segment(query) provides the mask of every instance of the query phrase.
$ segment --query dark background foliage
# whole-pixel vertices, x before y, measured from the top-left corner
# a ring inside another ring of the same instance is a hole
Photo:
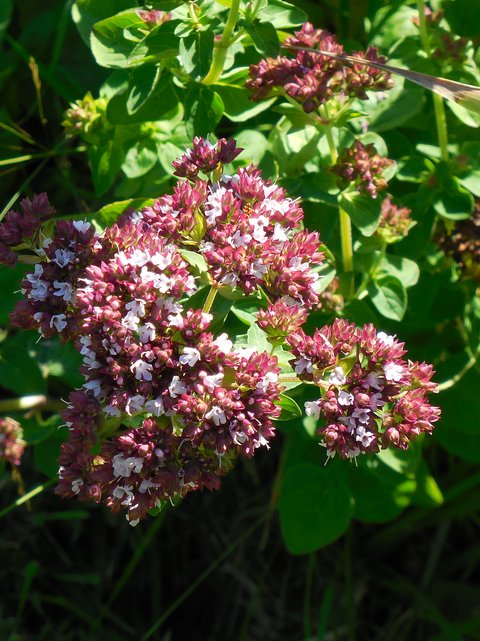
[[[126,522],[103,508],[57,499],[50,489],[2,518],[0,541],[0,639],[11,641],[138,641],[158,622],[159,626],[148,638],[169,641],[278,640],[473,641],[480,638],[479,536],[480,436],[478,425],[478,372],[474,368],[458,385],[440,396],[445,418],[423,452],[430,474],[417,470],[425,485],[417,487],[415,505],[402,512],[400,482],[363,480],[373,505],[377,499],[395,513],[354,520],[344,537],[310,555],[295,556],[287,552],[281,536],[278,515],[274,508],[278,489],[276,482],[285,454],[293,426],[287,423],[269,451],[238,465],[225,480],[221,492],[189,495],[180,506],[131,530]],[[83,141],[66,139],[61,120],[69,103],[91,92],[95,97],[110,71],[97,65],[71,20],[71,3],[58,0],[3,1],[0,10],[1,55],[0,160],[2,208],[8,209],[19,196],[46,191],[62,216],[97,211],[109,202],[140,195],[148,198],[169,188],[172,180],[162,172],[140,185],[123,178],[104,192],[95,191]],[[408,312],[400,329],[412,355],[435,361],[442,381],[458,371],[464,363],[461,317],[472,335],[478,335],[478,313],[463,313],[472,300],[474,285],[453,280],[449,268],[423,270],[419,284],[410,290]],[[71,387],[78,385],[76,353],[51,342],[43,347],[34,334],[7,334],[8,318],[24,267],[0,271],[1,397],[46,392],[53,399],[66,398]],[[398,126],[376,126],[387,141],[390,157],[410,159],[401,170],[415,179],[395,182],[394,193],[412,207],[425,200],[425,186],[415,182],[424,158],[414,144],[435,145],[430,96],[409,86],[406,101],[397,107]],[[385,25],[390,14],[408,2],[306,0],[297,2],[316,26],[332,30],[349,50],[373,40],[386,52],[395,39],[374,18],[381,9]],[[38,425],[31,415],[24,422],[28,448],[21,467],[24,487],[31,488],[54,475],[59,442],[55,424]],[[453,31],[480,44],[480,24],[475,20],[476,0],[446,0],[440,3]],[[332,209],[305,201],[307,225],[319,228],[328,244]],[[478,141],[478,130],[452,119],[450,132],[456,143]],[[267,134],[279,116],[268,111],[251,118],[247,127]],[[1,504],[8,507],[17,497],[17,487],[6,472],[0,478]],[[416,258],[423,239],[420,224],[415,234],[405,241],[401,255]],[[217,135],[234,135],[239,127],[224,117],[217,128]],[[353,487],[362,488],[362,467],[349,469]],[[361,307],[353,320],[368,321],[374,311]],[[293,190],[301,172],[295,166],[286,177]],[[266,155],[262,162],[267,171],[273,160]],[[388,329],[399,332],[399,325],[392,321]]]

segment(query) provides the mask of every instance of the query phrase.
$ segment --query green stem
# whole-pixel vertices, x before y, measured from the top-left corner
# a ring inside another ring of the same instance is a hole
[[[209,291],[204,304],[202,310],[205,313],[209,313],[211,309],[217,293],[218,289],[217,287],[212,285]]]
[[[294,375],[286,374],[280,374],[278,377],[278,382],[285,383],[300,383],[304,382]]]
[[[447,162],[449,161],[448,145],[448,136],[447,123],[444,104],[442,98],[437,94],[433,94],[433,101],[436,125],[438,139],[442,160]],[[425,14],[425,5],[424,0],[417,0],[417,7],[419,14],[419,24],[420,34],[424,50],[429,59],[431,56],[431,49],[428,34],[427,24]]]
[[[209,70],[202,82],[202,84],[207,85],[214,84],[220,77],[222,73],[228,51],[231,44],[231,39],[238,17],[240,4],[240,0],[232,0],[229,15],[224,30],[223,34],[219,42],[215,45],[213,55],[212,62]]]
[[[29,501],[31,499],[39,494],[52,485],[57,482],[57,479],[51,479],[43,484],[38,486],[22,496],[9,506],[4,509],[0,512],[0,518],[2,518],[17,507],[18,507]]]
[[[44,395],[31,395],[13,399],[4,399],[0,400],[0,413],[6,413],[15,412],[35,408],[41,406],[45,406],[47,402],[47,397]]]
[[[476,365],[478,358],[480,354],[480,350],[478,350],[472,354],[470,358],[467,362],[455,375],[443,382],[438,385],[438,391],[444,391],[456,385],[468,372],[471,369]]]
[[[347,299],[352,297],[354,293],[354,273],[353,250],[352,234],[351,221],[349,215],[339,206],[339,217],[340,229],[341,247],[343,268],[345,273],[345,296]],[[329,148],[332,165],[336,164],[338,157],[331,125],[324,125],[327,140]]]
[[[195,2],[189,1],[188,4],[188,8],[190,17],[195,27],[197,25],[199,21],[198,20],[197,13],[196,15],[194,4],[195,6]]]

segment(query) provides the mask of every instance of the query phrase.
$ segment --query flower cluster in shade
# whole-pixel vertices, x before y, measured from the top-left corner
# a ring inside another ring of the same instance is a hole
[[[103,132],[112,128],[106,117],[106,110],[108,102],[105,98],[99,98],[95,99],[89,91],[84,97],[70,104],[69,108],[65,112],[62,124],[68,137],[74,137],[78,135],[87,142],[94,144],[99,144]]]
[[[306,113],[311,113],[334,97],[340,100],[354,98],[367,99],[367,91],[388,89],[393,85],[389,73],[360,64],[350,65],[341,60],[322,55],[321,51],[339,55],[345,54],[343,46],[339,44],[335,36],[325,30],[315,29],[312,23],[303,23],[302,28],[283,42],[283,47],[294,54],[293,58],[282,56],[264,59],[257,64],[250,66],[250,78],[247,82],[253,100],[260,100],[284,93],[291,98],[301,104]],[[369,47],[365,52],[359,51],[352,53],[353,56],[372,62],[384,63],[385,59],[378,54],[377,48]]]
[[[372,198],[376,198],[379,191],[385,190],[387,186],[387,181],[384,176],[385,171],[395,164],[393,160],[380,156],[377,152],[373,144],[362,144],[359,140],[355,140],[351,146],[345,149],[340,153],[336,163],[330,170],[339,177],[339,187],[344,188],[355,189],[370,196]]]
[[[33,195],[32,199],[26,198],[20,202],[20,211],[10,210],[0,224],[0,264],[13,265],[17,262],[19,253],[26,252],[38,246],[41,227],[43,223],[54,215],[55,211],[51,205],[45,192]]]
[[[137,14],[140,18],[146,25],[154,27],[161,25],[170,20],[172,16],[170,13],[158,10],[153,9],[151,10],[137,10]]]
[[[408,233],[414,223],[411,217],[411,210],[406,207],[399,207],[392,202],[391,198],[387,197],[382,201],[380,218],[378,227],[376,231],[376,235],[383,239],[387,243],[393,243],[402,240]]]
[[[25,442],[23,439],[23,431],[21,425],[14,419],[7,417],[0,417],[0,463],[3,459],[12,466],[17,466],[19,465],[25,449]]]
[[[450,63],[455,66],[460,66],[468,59],[468,48],[470,44],[468,38],[456,36],[450,32],[448,25],[444,21],[444,11],[440,9],[432,11],[428,6],[424,8],[426,22],[429,27],[428,33],[432,58],[444,62]],[[420,17],[414,17],[411,21],[418,27],[420,27]]]
[[[442,222],[442,229],[436,234],[435,239],[438,244],[445,252],[449,256],[458,264],[464,276],[471,278],[480,283],[480,201],[477,201],[472,216],[468,219],[456,222],[453,229],[445,227]]]
[[[274,304],[293,308],[300,324],[319,299],[319,277],[317,269],[323,261],[318,234],[300,229],[303,213],[297,201],[288,198],[283,189],[262,178],[260,171],[251,165],[231,176],[221,174],[221,167],[239,154],[233,143],[223,140],[214,145],[197,138],[194,148],[174,164],[177,172],[190,178],[178,182],[172,194],[163,196],[139,212],[128,212],[100,235],[89,222],[59,220],[52,238],[42,243],[34,270],[21,282],[25,298],[19,302],[11,318],[21,328],[36,328],[43,336],[73,340],[84,361],[80,370],[86,379],[82,388],[72,393],[69,406],[64,416],[69,432],[61,454],[58,494],[104,502],[114,510],[125,510],[132,525],[165,500],[201,488],[215,489],[238,455],[252,456],[258,448],[266,447],[274,432],[272,420],[280,414],[277,358],[249,347],[235,347],[225,332],[217,336],[211,328],[213,316],[201,307],[208,292],[229,293],[234,288],[253,295],[261,288]]]
[[[437,385],[431,381],[433,373],[432,365],[405,360],[404,344],[382,332],[377,332],[372,323],[359,328],[344,319],[336,319],[332,325],[317,329],[312,337],[307,336],[301,329],[286,339],[293,353],[295,371],[300,379],[315,384],[320,392],[320,397],[305,404],[306,413],[322,421],[318,431],[321,435],[330,457],[338,453],[341,458],[352,458],[365,453],[373,453],[390,446],[406,450],[411,440],[423,433],[430,433],[440,414],[440,410],[429,403],[428,394],[436,391]]]

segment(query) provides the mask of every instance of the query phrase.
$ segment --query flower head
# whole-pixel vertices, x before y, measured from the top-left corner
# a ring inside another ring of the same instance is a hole
[[[318,386],[321,394],[320,399],[306,403],[306,413],[322,419],[323,425],[319,429],[330,457],[337,453],[343,458],[352,458],[367,452],[376,452],[389,446],[406,449],[410,441],[421,433],[429,433],[440,416],[440,409],[429,404],[427,393],[436,391],[436,386],[431,380],[433,369],[430,365],[404,360],[405,352],[403,345],[392,336],[376,331],[372,324],[357,328],[345,320],[337,319],[333,324],[316,330],[313,337],[309,337],[300,330],[287,339],[295,357],[294,366],[299,378],[313,382]]]
[[[250,65],[250,78],[247,82],[247,87],[252,91],[252,100],[260,100],[283,92],[301,104],[306,113],[314,112],[321,105],[333,98],[342,100],[352,98],[367,99],[366,91],[389,89],[392,85],[389,73],[359,64],[350,66],[341,60],[322,54],[323,51],[339,55],[345,54],[343,48],[337,41],[335,36],[324,30],[316,30],[309,22],[303,24],[302,28],[284,41],[283,46],[295,54],[294,59],[282,56],[275,59],[269,58],[262,60],[256,65]],[[374,62],[385,62],[384,58],[379,56],[376,48],[369,47],[366,52],[353,52],[353,56]],[[304,49],[318,49],[319,53]]]
[[[0,418],[0,461],[3,459],[12,466],[19,466],[26,445],[23,439],[23,431],[21,425],[13,419],[9,418]]]

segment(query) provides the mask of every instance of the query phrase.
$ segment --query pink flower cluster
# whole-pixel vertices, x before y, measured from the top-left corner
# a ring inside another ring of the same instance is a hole
[[[381,208],[381,214],[376,234],[382,238],[385,242],[390,243],[397,242],[406,236],[413,223],[411,216],[411,210],[406,207],[399,207],[392,202],[391,198],[388,197],[383,200]]]
[[[358,64],[349,65],[340,60],[311,51],[299,50],[299,48],[315,49],[340,55],[345,53],[343,47],[337,41],[335,36],[324,30],[316,30],[312,24],[307,22],[295,34],[284,41],[283,46],[295,54],[294,58],[282,57],[262,59],[259,64],[250,66],[250,78],[247,82],[247,86],[252,92],[252,99],[257,101],[284,92],[302,105],[305,112],[310,113],[334,97],[367,99],[366,91],[389,89],[392,85],[389,73]],[[353,52],[353,56],[370,61],[383,63],[385,60],[374,47],[369,47],[366,52]]]
[[[31,201],[28,197],[21,201],[20,206],[21,211],[19,212],[12,210],[8,212],[0,225],[0,264],[12,265],[16,263],[18,259],[17,255],[19,250],[29,250],[35,248],[38,244],[41,224],[54,215],[55,211],[49,202],[47,195],[43,193],[33,195]]]
[[[79,321],[75,295],[79,280],[84,277],[87,266],[104,256],[105,252],[91,223],[82,221],[58,221],[54,238],[45,240],[37,253],[42,260],[35,264],[34,271],[26,276],[22,284],[22,289],[25,299],[19,302],[11,315],[12,323],[25,329],[37,328],[43,336],[48,337],[60,334],[64,340],[76,335]]]
[[[431,381],[433,371],[430,365],[405,360],[404,344],[399,342],[392,336],[377,331],[372,324],[359,328],[343,319],[336,319],[333,324],[316,330],[312,338],[300,330],[286,339],[293,352],[295,371],[300,379],[314,383],[320,390],[321,398],[305,403],[306,414],[322,420],[323,425],[319,429],[327,449],[328,456],[332,457],[337,453],[343,458],[353,458],[364,453],[373,453],[389,446],[406,449],[412,439],[423,433],[430,433],[440,414],[439,409],[428,402],[428,393],[436,391],[436,384]]]
[[[260,310],[257,314],[257,321],[260,328],[266,332],[269,337],[275,341],[282,341],[287,336],[296,331],[304,324],[307,319],[308,315],[307,311],[288,297],[285,297],[272,304],[269,304],[266,310]]]
[[[274,403],[280,393],[277,358],[248,349],[235,349],[225,333],[216,337],[208,331],[212,315],[188,307],[188,298],[196,289],[195,280],[176,246],[168,243],[153,230],[128,221],[121,229],[115,227],[105,234],[105,243],[117,243],[117,250],[109,259],[88,267],[76,294],[80,322],[77,346],[83,357],[82,372],[86,379],[83,389],[72,394],[70,407],[64,415],[70,430],[69,442],[63,447],[58,494],[105,502],[113,510],[126,509],[129,522],[133,525],[164,500],[204,487],[211,489],[219,487],[219,477],[229,470],[237,454],[252,456],[257,448],[267,445],[274,432],[271,420],[281,412]],[[91,448],[98,443],[101,449],[94,455]]]
[[[300,321],[306,317],[306,310],[318,301],[318,274],[314,269],[323,261],[318,235],[299,230],[303,212],[297,203],[286,196],[284,190],[263,179],[255,167],[240,170],[235,176],[219,176],[219,167],[239,153],[232,142],[220,141],[215,148],[198,138],[192,150],[176,164],[177,171],[188,164],[189,181],[179,181],[172,195],[164,196],[140,212],[126,213],[100,236],[87,221],[59,221],[53,238],[36,251],[40,261],[22,283],[25,299],[18,304],[12,320],[24,328],[36,327],[42,335],[73,339],[83,359],[84,386],[71,395],[70,405],[64,415],[70,436],[61,453],[59,494],[104,502],[115,510],[126,509],[129,522],[134,524],[162,501],[203,487],[215,489],[238,455],[252,456],[258,448],[267,446],[274,433],[272,420],[280,414],[277,358],[246,347],[235,348],[226,333],[216,336],[209,330],[213,316],[188,302],[199,287],[209,284],[211,293],[238,287],[248,294],[262,287],[274,303],[291,306]],[[195,179],[192,165],[201,172],[218,174],[216,181]]]
[[[13,419],[8,417],[4,418],[0,418],[0,463],[3,459],[12,466],[19,466],[25,447],[25,442],[23,439],[23,431],[20,424]]]
[[[224,175],[216,182],[194,179],[197,171],[214,171],[226,161],[225,157],[234,158],[238,151],[225,142],[212,149],[197,139],[196,149],[206,148],[205,159],[197,160],[197,151],[191,150],[175,164],[177,170],[190,176],[190,181],[179,181],[172,195],[163,196],[134,216],[137,223],[144,228],[152,227],[161,237],[190,249],[196,249],[205,260],[210,280],[215,287],[237,287],[247,294],[254,293],[260,285],[273,298],[288,296],[304,307],[310,308],[318,302],[319,276],[315,270],[323,261],[318,233],[300,230],[303,212],[298,202],[287,197],[284,189],[261,178],[261,172],[252,165],[241,169],[233,176]]]
[[[200,137],[194,137],[192,147],[182,157],[172,163],[175,170],[174,174],[180,177],[184,177],[194,181],[200,172],[207,174],[219,169],[222,170],[222,166],[230,163],[244,150],[237,147],[234,140],[219,139],[217,143],[213,144],[206,140]]]
[[[387,188],[387,182],[383,175],[386,169],[394,164],[394,161],[379,155],[376,150],[373,144],[364,145],[356,139],[352,146],[344,150],[339,156],[337,162],[330,170],[340,178],[340,186],[354,188],[361,192],[368,194],[371,198],[377,198],[378,192]]]

